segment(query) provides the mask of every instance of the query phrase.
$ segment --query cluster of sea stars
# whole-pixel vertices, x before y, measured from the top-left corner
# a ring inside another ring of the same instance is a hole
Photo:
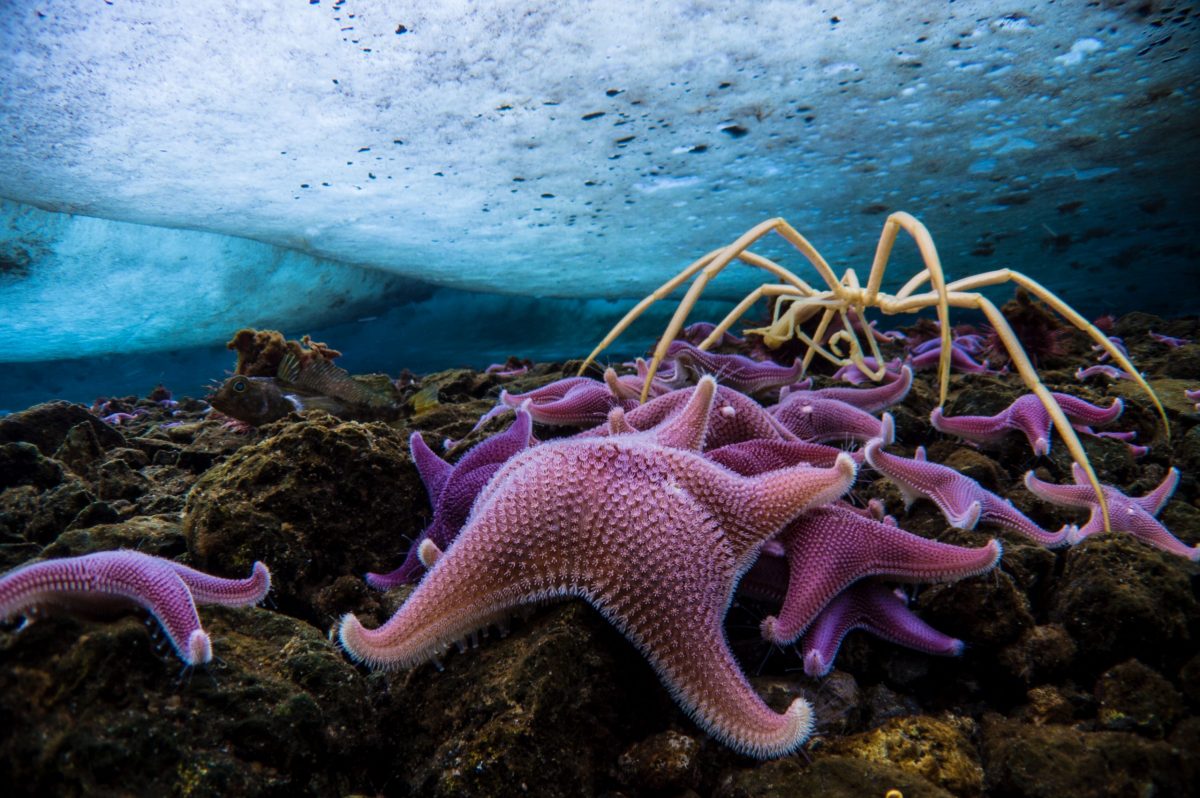
[[[421,474],[436,473],[429,492],[437,497],[433,525],[442,539],[418,546],[418,558],[431,568],[399,611],[379,629],[367,630],[353,614],[343,618],[338,635],[353,658],[379,668],[408,666],[440,656],[446,649],[520,605],[568,595],[587,599],[642,651],[684,709],[706,730],[735,749],[762,758],[792,751],[810,735],[812,720],[808,703],[798,699],[783,715],[772,712],[752,690],[729,650],[723,624],[737,584],[744,580],[751,595],[779,601],[779,614],[764,621],[763,636],[780,645],[804,640],[806,666],[812,673],[827,673],[842,638],[852,628],[866,628],[897,642],[941,655],[959,653],[962,644],[923,624],[887,584],[954,580],[993,569],[1001,555],[998,542],[966,549],[920,538],[840,501],[856,477],[855,457],[821,441],[891,440],[891,423],[845,401],[849,398],[877,411],[904,396],[912,382],[907,369],[898,380],[876,389],[792,390],[771,410],[708,377],[629,410],[615,403],[602,427],[528,447],[527,421],[521,416],[507,434],[518,451],[499,466],[465,513],[468,496],[459,493],[448,505],[445,485],[491,461],[476,447],[455,466],[421,466]],[[444,518],[466,516],[462,529],[446,541]],[[559,387],[523,399],[535,419],[539,396],[555,395]],[[414,457],[423,458],[423,443],[414,438]]]
[[[762,636],[771,643],[800,645],[806,672],[817,677],[829,672],[843,637],[855,627],[923,652],[945,655],[961,654],[963,643],[930,627],[910,610],[898,583],[953,581],[995,568],[1002,550],[997,540],[975,549],[947,545],[904,532],[878,505],[857,509],[842,499],[863,460],[899,485],[907,504],[922,496],[934,501],[953,527],[991,526],[1052,548],[1076,542],[1096,529],[1095,498],[1086,486],[1048,486],[1039,494],[1056,503],[1092,508],[1094,519],[1084,526],[1046,532],[1009,503],[955,470],[928,461],[922,448],[912,460],[884,452],[895,433],[886,407],[904,398],[912,384],[912,370],[902,365],[893,380],[879,387],[810,389],[795,370],[734,355],[695,354],[689,344],[677,344],[674,360],[644,406],[632,401],[641,387],[638,376],[619,377],[610,369],[602,381],[572,377],[522,395],[504,394],[501,405],[519,408],[512,428],[468,452],[455,466],[439,460],[414,436],[413,455],[429,490],[435,518],[402,568],[387,578],[371,575],[374,586],[420,581],[404,605],[381,627],[368,631],[353,614],[343,617],[338,634],[350,656],[375,667],[403,667],[430,660],[520,605],[573,595],[589,601],[642,651],[684,709],[710,734],[745,754],[770,758],[795,749],[810,734],[811,712],[801,699],[780,715],[769,710],[748,684],[730,652],[722,625],[736,588],[746,597],[777,603],[778,612],[762,621]],[[1037,455],[1049,451],[1050,420],[1039,404],[1024,396],[996,417],[933,417],[939,428],[988,445],[1013,429],[1026,433]],[[1116,519],[1133,519],[1127,530],[1166,551],[1194,556],[1153,519],[1175,484],[1170,481],[1145,499],[1128,499],[1107,485],[1106,496]],[[1063,409],[1081,428],[1114,420],[1122,405],[1102,408],[1060,394]],[[534,446],[530,422],[598,427]],[[779,401],[765,408],[743,392],[778,393]],[[683,378],[711,372],[733,385],[705,376],[696,385],[672,389]],[[828,443],[866,444],[853,453]]]

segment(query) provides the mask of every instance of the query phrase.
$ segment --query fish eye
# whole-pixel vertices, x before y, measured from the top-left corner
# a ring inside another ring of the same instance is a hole
[[[243,392],[246,388],[246,384],[244,379],[237,379],[232,385],[234,391],[239,392]]]

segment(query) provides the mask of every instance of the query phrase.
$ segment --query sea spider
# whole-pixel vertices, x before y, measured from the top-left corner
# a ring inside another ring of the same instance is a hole
[[[1151,398],[1169,435],[1169,425],[1161,402],[1127,357],[1099,330],[1055,294],[1030,277],[1010,269],[995,270],[947,283],[932,237],[923,224],[907,212],[892,213],[885,222],[865,288],[852,268],[840,279],[811,243],[782,218],[773,218],[756,225],[730,245],[708,252],[642,300],[623,317],[585,360],[580,373],[650,305],[668,295],[695,275],[655,349],[640,399],[644,402],[652,379],[690,311],[711,279],[735,259],[773,274],[780,282],[759,285],[735,306],[700,345],[701,350],[711,346],[762,297],[777,297],[772,324],[746,332],[760,335],[768,346],[775,347],[795,337],[808,346],[803,361],[806,369],[816,354],[839,366],[852,363],[877,382],[886,373],[875,337],[865,320],[865,309],[873,306],[888,315],[916,312],[936,306],[941,338],[939,407],[947,397],[951,350],[950,306],[980,310],[993,326],[1024,383],[1041,400],[1076,463],[1084,469],[1101,506],[1106,530],[1111,528],[1108,509],[1096,475],[1073,427],[1040,378],[1003,314],[977,289],[1009,282],[1024,288],[1089,336],[1138,382]],[[747,250],[750,246],[774,230],[809,260],[829,289],[818,290],[776,262]],[[925,266],[894,295],[879,291],[894,243],[901,228],[914,239]],[[865,337],[877,367],[868,366],[857,330],[868,331]],[[820,313],[820,319],[812,336],[805,333],[800,326]],[[828,349],[821,343],[835,317],[842,327],[828,338]],[[933,291],[914,293],[928,281]]]

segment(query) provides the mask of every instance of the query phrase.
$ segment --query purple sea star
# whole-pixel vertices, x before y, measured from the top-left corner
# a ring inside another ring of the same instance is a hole
[[[698,346],[716,329],[716,325],[710,322],[695,322],[686,326],[681,332],[679,337]],[[745,345],[745,340],[726,330],[715,344],[718,346],[735,345]]]
[[[958,372],[993,375],[1005,373],[1003,370],[999,371],[988,369],[989,361],[981,363],[974,360],[969,352],[961,346],[951,343],[951,369]],[[934,341],[937,345],[914,356],[909,363],[914,370],[920,370],[937,368],[941,355],[940,341]]]
[[[1133,376],[1127,372],[1117,367],[1105,364],[1098,364],[1085,368],[1078,368],[1074,376],[1077,380],[1082,381],[1095,376],[1104,376],[1115,380],[1120,379],[1133,379]]]
[[[827,468],[835,464],[839,455],[846,454],[841,449],[823,444],[804,441],[755,439],[730,444],[706,451],[707,458],[724,466],[743,476],[753,476],[772,470],[806,464]],[[849,453],[857,464],[861,464],[863,458],[861,451]]]
[[[1102,484],[1102,490],[1109,509],[1112,532],[1124,531],[1160,550],[1200,562],[1200,544],[1188,546],[1173,535],[1155,517],[1172,495],[1181,476],[1177,468],[1171,468],[1164,479],[1154,490],[1142,497],[1129,497],[1111,485]],[[1031,470],[1025,474],[1025,486],[1036,495],[1049,502],[1063,506],[1089,509],[1091,513],[1086,523],[1081,527],[1070,525],[1064,527],[1070,544],[1078,543],[1088,536],[1104,531],[1103,518],[1098,506],[1095,493],[1084,471],[1076,464],[1072,464],[1072,470],[1076,485],[1058,485],[1039,480]]]
[[[466,527],[394,616],[378,629],[366,630],[354,615],[344,615],[338,632],[342,645],[354,659],[379,667],[409,667],[439,655],[456,641],[523,604],[576,595],[590,602],[645,655],[677,701],[704,730],[742,753],[766,759],[794,751],[812,731],[811,707],[799,698],[781,715],[771,710],[753,690],[729,650],[722,625],[738,579],[753,562],[763,544],[806,507],[834,500],[852,484],[855,468],[847,455],[830,470],[799,466],[747,479],[705,459],[697,450],[704,441],[716,386],[711,378],[702,379],[684,410],[649,432],[553,440],[524,451],[506,463],[480,495]]]
[[[196,609],[196,604],[220,604],[228,606],[254,605],[265,597],[270,587],[270,571],[260,562],[254,562],[251,576],[245,579],[227,579],[209,575],[173,561],[130,550],[119,550],[31,563],[0,576],[0,618],[9,619],[23,615],[27,622],[45,608],[59,608],[91,615],[106,615],[135,607],[144,608],[159,622],[179,657],[190,667],[212,660],[211,641],[201,626]]]
[[[751,398],[726,386],[718,384],[708,423],[705,449],[719,448],[734,443],[752,440],[796,440],[796,436],[783,426],[765,409]],[[648,430],[673,417],[691,400],[696,388],[691,386],[667,393],[624,413],[624,421],[635,430]],[[607,435],[611,432],[606,424],[583,434],[588,435]]]
[[[844,637],[853,629],[863,629],[890,642],[929,654],[944,656],[959,656],[964,648],[963,642],[933,628],[910,610],[902,590],[889,587],[878,579],[865,579],[852,585],[833,599],[819,614],[803,637],[802,652],[805,673],[815,678],[829,674]]]
[[[532,419],[530,413],[524,408],[517,410],[514,422],[508,429],[485,440],[473,447],[453,466],[439,457],[425,444],[420,432],[414,432],[410,438],[410,449],[414,463],[426,487],[433,513],[432,521],[411,546],[404,562],[400,567],[386,574],[366,573],[366,580],[374,588],[384,590],[417,581],[426,571],[419,555],[421,543],[427,540],[443,551],[460,531],[478,494],[505,461],[531,445]]]
[[[779,404],[795,400],[799,397],[830,399],[840,401],[869,413],[878,412],[904,399],[911,388],[913,379],[913,371],[909,366],[903,366],[898,377],[884,384],[871,388],[856,388],[834,387],[812,390],[785,387],[781,391]]]
[[[557,426],[586,427],[602,423],[608,416],[608,411],[615,407],[623,407],[627,410],[637,407],[637,395],[642,391],[642,384],[638,381],[636,391],[621,381],[625,379],[637,380],[636,377],[619,377],[611,369],[606,371],[604,381],[587,377],[566,377],[522,394],[511,394],[507,391],[501,391],[499,404],[479,420],[479,425],[508,406],[513,409],[524,407],[538,424]]]
[[[778,616],[767,616],[762,623],[763,638],[779,645],[791,644],[801,636],[824,607],[839,593],[861,578],[881,575],[891,581],[914,582],[946,582],[984,573],[995,567],[1001,556],[1002,547],[996,539],[981,548],[963,548],[923,538],[886,523],[873,520],[839,505],[810,508],[779,535],[788,559],[789,575],[787,592]]]
[[[758,393],[794,383],[802,377],[804,368],[800,359],[796,359],[790,368],[768,361],[759,361],[739,354],[719,354],[701,350],[686,341],[676,340],[669,345],[666,357],[674,359],[681,369],[698,377],[704,374],[711,374],[723,385],[748,394]]]
[[[993,416],[968,416],[944,417],[940,406],[931,412],[931,424],[935,429],[984,445],[995,445],[1011,430],[1020,430],[1026,435],[1035,454],[1041,456],[1048,454],[1050,449],[1050,431],[1052,423],[1050,416],[1034,393],[1019,396],[1008,408]],[[1123,410],[1122,400],[1116,397],[1110,407],[1102,408],[1073,396],[1056,392],[1051,394],[1055,399],[1068,419],[1075,424],[1093,425],[1109,423],[1117,418]]]
[[[855,385],[872,381],[870,377],[859,369],[857,365],[851,363],[841,367],[832,375],[832,379],[840,379]],[[902,365],[900,358],[895,358],[884,364],[885,372],[890,375],[899,375]],[[877,369],[878,365],[874,357],[868,356],[863,358],[865,364],[872,370]]]
[[[889,444],[893,436],[894,426],[890,415],[885,414],[882,420],[843,401],[815,396],[809,392],[790,393],[787,398],[778,404],[768,408],[768,412],[784,427],[801,440],[820,442],[833,441],[864,441],[879,437],[885,438]]]
[[[1050,533],[1042,529],[1004,499],[982,488],[976,481],[949,467],[928,461],[923,446],[917,449],[915,459],[907,459],[884,452],[882,440],[872,440],[865,446],[865,458],[871,466],[895,482],[899,488],[907,510],[918,497],[926,497],[936,504],[952,528],[971,530],[981,523],[995,525],[1021,534],[1045,546],[1055,547],[1066,543],[1066,532]]]
[[[1151,330],[1147,334],[1155,341],[1164,344],[1171,348],[1176,348],[1190,344],[1191,340],[1189,339],[1159,334]]]

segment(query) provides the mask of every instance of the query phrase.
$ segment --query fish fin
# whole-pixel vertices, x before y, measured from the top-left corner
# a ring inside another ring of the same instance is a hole
[[[276,376],[280,380],[289,383],[297,383],[300,373],[300,366],[298,358],[291,352],[287,352],[280,361]]]
[[[344,369],[326,360],[316,360],[311,362],[298,373],[295,382],[299,387],[353,404],[374,407],[386,406],[390,404],[389,400],[358,382]]]
[[[286,394],[285,397],[299,410],[321,410],[336,416],[345,412],[345,403],[336,398],[322,395],[308,395]]]

